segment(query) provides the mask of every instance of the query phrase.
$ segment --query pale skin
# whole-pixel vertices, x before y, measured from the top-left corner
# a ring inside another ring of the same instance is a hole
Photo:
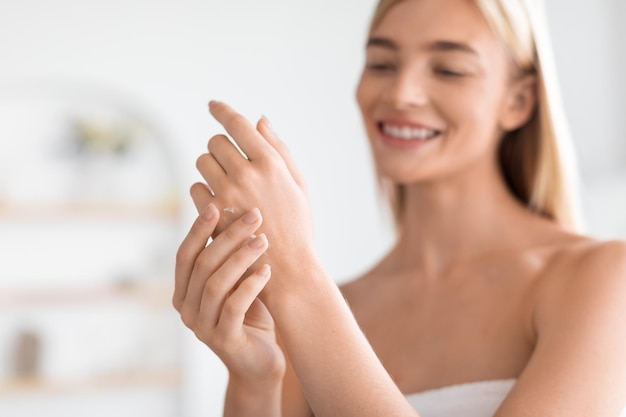
[[[462,0],[408,0],[394,7],[371,34],[366,66],[356,94],[379,173],[407,187],[406,208],[396,245],[372,270],[341,288],[341,294],[319,262],[313,248],[310,217],[303,181],[289,155],[264,118],[254,127],[225,103],[213,103],[209,110],[248,156],[245,160],[223,136],[214,137],[197,165],[214,194],[203,185],[193,185],[192,196],[201,214],[178,252],[174,301],[186,325],[226,363],[230,376],[225,408],[226,416],[416,416],[402,395],[464,382],[510,378],[518,378],[495,417],[550,416],[616,416],[626,403],[626,328],[626,243],[600,242],[568,231],[523,207],[508,191],[498,170],[494,153],[503,133],[527,123],[536,104],[534,76],[514,77],[506,57],[473,4]],[[380,122],[410,120],[442,132],[426,147],[397,149],[380,141]],[[470,47],[471,52],[441,46],[442,39]],[[237,218],[252,209],[254,220],[248,224]],[[222,210],[227,207],[237,207],[236,216]],[[276,343],[276,330],[281,334],[281,344]]]

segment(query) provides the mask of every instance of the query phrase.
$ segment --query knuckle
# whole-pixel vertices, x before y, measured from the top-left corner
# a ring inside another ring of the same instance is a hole
[[[199,198],[208,194],[210,194],[210,191],[206,184],[199,182],[195,182],[197,183],[192,184],[190,188],[189,189],[189,194],[190,194],[192,198]]]
[[[208,346],[211,350],[216,351],[217,354],[219,352],[215,350],[214,342],[214,336],[211,332],[204,329],[194,329],[193,333],[196,337],[199,340]]]
[[[214,151],[217,148],[223,145],[223,141],[228,139],[223,135],[215,135],[209,140],[208,145],[208,149],[210,153]]]
[[[240,161],[238,161],[232,165],[230,174],[235,178],[237,179],[242,177],[246,175],[249,170],[247,165],[243,163],[243,159]]]
[[[249,258],[249,245],[244,242],[244,245],[231,256],[231,261],[233,265],[241,265],[245,263],[247,263],[247,259]]]
[[[241,295],[245,297],[246,298],[251,297],[255,291],[256,288],[254,280],[249,279],[245,279],[241,284],[238,289]]]
[[[242,249],[233,254],[232,259],[236,265],[241,265],[246,267],[250,267],[258,256],[257,253],[258,249],[251,248],[247,243]],[[242,285],[246,282],[244,281]]]
[[[260,173],[255,169],[245,169],[240,172],[237,177],[238,182],[246,188],[254,190],[257,186],[263,179]]]
[[[284,164],[284,161],[277,152],[269,152],[264,154],[262,158],[260,158],[259,163],[263,170],[268,172],[272,172],[276,170],[276,168]]]
[[[234,222],[223,231],[222,234],[226,240],[230,242],[234,242],[240,240],[240,236],[241,234],[238,225],[241,222]]]
[[[187,307],[183,305],[180,312],[182,321],[185,326],[191,329],[195,328],[196,322],[196,315],[191,312]]]
[[[189,193],[188,193],[193,199],[194,195],[197,195],[199,190],[198,189],[198,183],[194,183],[189,189]]]
[[[185,246],[180,246],[176,253],[175,260],[175,261],[177,265],[188,263],[190,261],[190,257],[187,252]]]
[[[171,301],[172,305],[175,309],[177,311],[180,313],[182,308],[183,302],[182,298],[178,295],[177,291],[175,291]]]
[[[223,354],[229,351],[229,342],[227,338],[220,332],[214,332],[208,339],[208,343],[211,347],[216,353]]]
[[[205,254],[206,253],[201,253],[198,257],[195,262],[194,269],[201,275],[213,274],[214,263],[213,259]]]
[[[202,154],[196,159],[196,167],[199,171],[200,170],[207,165],[208,159],[209,158],[211,157],[210,154],[206,153]]]
[[[209,280],[206,284],[203,291],[203,300],[216,300],[222,297],[226,293],[226,289],[215,280]]]
[[[239,289],[246,299],[250,299],[258,295],[262,288],[261,283],[258,279],[250,279],[254,277],[250,277],[243,281],[239,288]]]
[[[198,338],[206,343],[212,341],[215,331],[214,326],[211,326],[207,320],[199,319],[196,326],[193,330]]]
[[[222,309],[222,313],[227,316],[230,317],[234,317],[242,313],[242,308],[233,297],[229,297],[225,302]]]

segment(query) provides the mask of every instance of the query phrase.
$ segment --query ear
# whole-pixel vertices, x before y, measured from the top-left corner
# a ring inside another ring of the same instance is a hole
[[[500,116],[500,126],[503,131],[512,131],[519,128],[528,122],[533,114],[537,104],[537,77],[534,75],[527,75],[513,82],[510,87]]]

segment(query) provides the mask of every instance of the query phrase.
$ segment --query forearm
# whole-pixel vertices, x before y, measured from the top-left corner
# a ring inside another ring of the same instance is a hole
[[[321,268],[315,268],[305,272],[310,276],[302,277],[296,284],[273,289],[267,296],[266,302],[275,320],[285,347],[311,408],[317,417],[339,416],[343,417],[416,416],[415,412],[406,401],[376,356],[360,329],[337,287]]]
[[[203,187],[206,197],[222,208],[229,207],[244,209],[258,208],[266,220],[258,231],[268,236],[269,248],[261,260],[272,267],[272,276],[260,297],[268,308],[281,335],[288,356],[314,414],[318,417],[338,416],[345,417],[416,416],[377,358],[358,326],[336,285],[329,279],[313,258],[313,233],[310,221],[310,210],[302,182],[291,159],[280,141],[266,124],[259,123],[257,130],[242,116],[224,103],[210,102],[210,112],[233,138],[248,158],[243,158],[227,138],[217,135],[209,143],[209,153],[199,157],[198,166],[210,189]]]
[[[242,382],[231,376],[229,379],[224,406],[224,417],[281,417],[281,397],[282,383],[278,381],[255,386]]]

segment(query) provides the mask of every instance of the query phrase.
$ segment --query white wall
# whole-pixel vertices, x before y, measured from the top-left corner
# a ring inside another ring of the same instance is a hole
[[[159,119],[176,138],[172,148],[182,176],[181,194],[198,178],[194,168],[195,157],[205,149],[206,140],[220,129],[209,117],[205,105],[212,98],[228,101],[253,120],[265,113],[290,147],[309,185],[319,252],[331,273],[341,282],[371,264],[388,246],[391,238],[377,210],[373,176],[354,98],[354,88],[362,60],[365,28],[375,0],[320,0],[313,2],[278,0],[204,0],[155,1],[139,0],[78,1],[6,0],[0,5],[0,95],[4,88],[42,80],[49,83],[65,82],[103,87],[133,98]],[[626,86],[620,76],[626,68],[617,39],[626,39],[626,30],[620,23],[626,15],[624,2],[616,0],[549,0],[549,11],[566,103],[577,145],[582,152],[582,166],[587,176],[610,175],[625,165],[624,121],[615,104],[622,104]],[[181,329],[186,345],[185,356],[187,376],[183,408],[186,417],[220,415],[225,376],[223,368],[207,349]],[[189,202],[186,211],[189,225],[194,211]],[[623,71],[607,71],[619,64]]]
[[[548,0],[546,4],[550,21],[556,59],[562,86],[563,99],[569,116],[571,128],[581,159],[581,169],[586,176],[604,175],[626,166],[626,135],[622,129],[624,108],[618,105],[624,103],[622,98],[626,83],[618,66],[626,55],[623,43],[626,33],[621,20],[626,16],[622,0],[589,1],[585,0]]]
[[[622,214],[626,205],[626,89],[626,48],[623,43],[626,38],[626,28],[623,24],[626,13],[626,2],[619,0],[588,1],[584,0],[550,0],[546,2],[565,105],[572,133],[579,156],[583,182],[582,187],[583,204],[589,233],[602,238],[626,238],[626,220]]]

